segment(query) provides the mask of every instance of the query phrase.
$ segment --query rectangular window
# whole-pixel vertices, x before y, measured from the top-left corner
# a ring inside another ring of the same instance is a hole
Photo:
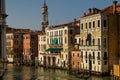
[[[95,59],[95,53],[93,51],[93,59]]]
[[[95,28],[95,21],[93,21],[93,28]]]
[[[65,34],[67,34],[67,30],[65,30]]]
[[[98,38],[98,45],[100,45],[100,38]]]
[[[100,52],[98,52],[98,60],[100,60]]]
[[[87,51],[85,57],[86,59],[87,57]]]
[[[63,60],[63,53],[61,56]]]
[[[79,37],[79,43],[81,46],[81,39]]]
[[[107,21],[105,19],[103,22],[103,26],[106,27],[107,27]]]
[[[79,53],[77,55],[79,58]]]
[[[87,22],[86,24],[86,30],[87,28]]]
[[[89,22],[89,28],[91,28],[91,22]]]
[[[81,58],[83,58],[83,52],[81,52]]]
[[[95,39],[92,40],[93,46],[95,45]]]
[[[58,60],[58,65],[59,63],[59,58]]]
[[[71,37],[71,44],[73,44],[73,37]]]
[[[77,43],[77,39],[74,39],[74,43]]]
[[[98,61],[98,65],[100,65],[100,61]]]
[[[81,24],[81,31],[83,28],[83,24]]]
[[[98,20],[98,27],[100,27],[100,20]]]
[[[73,30],[70,30],[70,34],[73,34]]]
[[[104,60],[107,60],[107,52],[104,52]]]
[[[104,65],[107,65],[107,61],[104,61]]]
[[[66,60],[67,58],[67,53],[66,55]]]
[[[65,45],[67,42],[67,40],[65,36]]]
[[[73,64],[74,66],[74,62],[73,60]]]
[[[104,48],[108,47],[107,46],[107,41],[105,37],[104,39]]]
[[[73,52],[73,56],[74,58],[74,54]]]

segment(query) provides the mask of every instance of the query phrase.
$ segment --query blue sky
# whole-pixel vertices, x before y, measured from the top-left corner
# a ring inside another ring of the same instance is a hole
[[[48,6],[48,10],[49,16],[48,14],[49,20],[49,25],[52,25],[63,24],[74,20],[74,18],[79,19],[83,14],[83,13],[88,11],[88,8],[92,8],[95,7],[100,9],[104,9],[106,7],[110,5],[112,5],[113,0],[46,0],[47,6]],[[6,13],[8,14],[7,21],[7,25],[14,28],[25,28],[35,30],[41,30],[41,9],[43,5],[44,1],[45,0],[6,0]],[[119,5],[120,1],[120,0],[117,0]]]

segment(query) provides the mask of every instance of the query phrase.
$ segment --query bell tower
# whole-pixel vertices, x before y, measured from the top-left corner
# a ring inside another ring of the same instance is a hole
[[[46,0],[44,0],[44,4],[42,8],[42,22],[41,23],[42,27],[42,31],[45,32],[45,28],[48,27],[49,22],[48,19],[48,8],[46,4]]]
[[[6,57],[5,53],[6,55],[6,25],[7,27],[6,23],[6,19],[7,15],[5,11],[5,0],[0,0],[0,60],[5,61]]]

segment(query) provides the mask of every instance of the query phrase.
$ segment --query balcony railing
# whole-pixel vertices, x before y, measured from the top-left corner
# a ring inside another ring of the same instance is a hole
[[[51,47],[57,47],[62,48],[63,46],[63,44],[49,44],[49,47],[53,48]]]
[[[97,50],[95,49],[100,50],[100,46],[99,45],[95,45],[89,46],[85,45],[87,46],[80,46],[78,47],[82,50]]]

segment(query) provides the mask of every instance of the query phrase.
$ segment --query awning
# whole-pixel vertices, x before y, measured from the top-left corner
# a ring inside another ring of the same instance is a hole
[[[54,38],[52,41],[52,44],[57,44],[58,42],[58,38]]]
[[[63,49],[61,48],[49,48],[45,51],[56,52],[58,52]]]

